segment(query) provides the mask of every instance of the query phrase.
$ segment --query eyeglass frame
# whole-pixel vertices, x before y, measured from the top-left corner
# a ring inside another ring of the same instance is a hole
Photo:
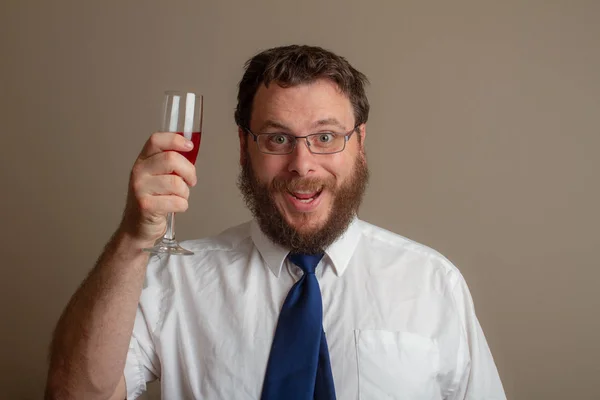
[[[285,133],[263,133],[255,134],[248,128],[240,126],[241,129],[252,135],[254,141],[257,145],[258,150],[263,154],[274,155],[288,155],[292,153],[295,149],[299,139],[305,139],[306,146],[311,154],[320,155],[328,155],[340,153],[344,151],[347,143],[350,139],[352,135],[356,132],[360,125],[361,124],[357,124],[349,132],[342,134],[338,134],[334,132],[328,132],[316,133],[308,135],[302,136],[298,136]],[[289,152],[283,153],[274,153],[262,151],[258,144],[258,140],[259,136],[269,135],[273,135],[275,134],[280,134],[289,136],[294,138],[293,146]],[[307,138],[318,135],[326,133],[343,136],[344,140],[343,148],[339,150],[334,152],[322,153],[317,153],[312,151],[310,143]]]

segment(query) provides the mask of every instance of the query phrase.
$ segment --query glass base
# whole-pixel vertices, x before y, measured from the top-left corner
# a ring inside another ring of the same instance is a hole
[[[151,248],[146,248],[142,250],[154,254],[161,254],[184,255],[193,255],[194,253],[180,246],[178,242],[174,240],[169,240],[163,239]]]

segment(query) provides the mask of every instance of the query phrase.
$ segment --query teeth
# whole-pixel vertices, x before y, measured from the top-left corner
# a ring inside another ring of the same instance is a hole
[[[308,204],[315,200],[316,197],[321,193],[322,189],[320,189],[316,191],[312,190],[297,190],[293,192],[288,192],[298,201],[302,203]],[[300,198],[312,194],[313,196],[309,198]]]
[[[294,194],[295,193],[301,195],[313,194],[314,193],[315,195],[320,193],[322,190],[323,189],[320,189],[316,190],[297,190],[290,193]]]

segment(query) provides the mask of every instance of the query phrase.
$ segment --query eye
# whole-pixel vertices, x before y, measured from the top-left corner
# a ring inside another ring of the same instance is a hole
[[[332,141],[333,141],[334,137],[333,134],[329,133],[322,133],[318,135],[318,141],[321,143],[328,143]]]
[[[270,141],[274,143],[274,144],[281,145],[287,144],[289,141],[289,139],[287,135],[281,134],[273,134],[269,136]]]

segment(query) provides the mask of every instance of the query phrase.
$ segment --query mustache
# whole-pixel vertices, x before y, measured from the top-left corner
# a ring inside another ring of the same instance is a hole
[[[328,177],[323,179],[319,178],[307,178],[297,177],[289,179],[281,178],[275,178],[271,183],[270,188],[271,192],[284,192],[307,191],[320,191],[324,189],[328,189],[335,192],[336,186],[336,181],[335,177]]]

